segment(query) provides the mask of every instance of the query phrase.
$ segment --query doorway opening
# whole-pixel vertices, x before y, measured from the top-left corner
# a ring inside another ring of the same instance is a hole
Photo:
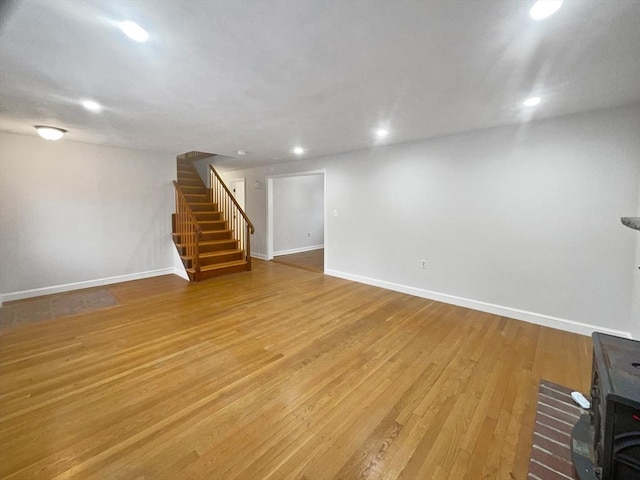
[[[275,262],[319,272],[324,272],[326,235],[326,170],[316,170],[267,177],[267,259]]]

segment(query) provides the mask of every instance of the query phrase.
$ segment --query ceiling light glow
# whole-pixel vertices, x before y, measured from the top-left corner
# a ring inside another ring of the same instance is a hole
[[[237,153],[238,155],[243,156],[247,154],[247,151],[245,150],[238,150]]]
[[[386,137],[389,133],[389,131],[383,128],[380,128],[376,130],[375,133],[378,138],[382,138]]]
[[[90,100],[84,100],[82,103],[83,107],[91,111],[98,112],[102,109],[101,105],[94,101]]]
[[[530,107],[538,105],[541,101],[541,98],[539,97],[531,97],[526,100],[523,103],[524,106]]]
[[[131,21],[120,22],[119,25],[120,28],[128,37],[137,42],[145,42],[148,38],[148,32],[136,23]]]
[[[293,153],[297,155],[301,155],[306,152],[305,151],[302,147],[298,146],[297,146],[293,149]]]
[[[536,20],[541,20],[548,17],[553,14],[562,6],[563,0],[539,0],[531,8],[529,13],[531,17]]]
[[[35,125],[34,127],[42,138],[53,141],[58,140],[66,133],[66,130],[59,128],[55,127]]]

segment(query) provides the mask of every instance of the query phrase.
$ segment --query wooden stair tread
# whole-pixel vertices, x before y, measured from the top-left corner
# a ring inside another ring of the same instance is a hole
[[[228,250],[223,250],[212,252],[208,252],[200,253],[199,256],[201,258],[212,258],[220,256],[223,256],[231,254],[244,253],[244,251],[239,249],[226,249]],[[186,255],[181,255],[181,259],[182,258],[186,260],[190,260],[188,259],[192,258]]]
[[[198,242],[198,244],[201,247],[213,246],[218,245],[229,243],[237,243],[237,240],[232,238],[227,239],[202,241]],[[186,247],[186,244],[182,243],[175,243],[176,247]],[[224,252],[237,251],[230,249],[228,250],[224,250]],[[173,236],[180,236],[174,233]],[[218,230],[214,232],[221,232]],[[205,254],[204,251],[201,255]],[[217,252],[221,252],[221,250]]]
[[[203,242],[198,242],[198,245],[202,248],[210,247],[218,245],[222,245],[226,243],[233,243],[237,244],[239,242],[231,238],[227,238],[220,240],[207,240]],[[228,249],[224,250],[213,250],[213,252],[218,252],[230,253],[231,252],[241,251],[243,250]],[[174,245],[178,248],[186,248],[187,244],[185,243],[178,243],[174,242]],[[212,252],[202,252],[199,256],[205,255]],[[179,234],[173,234],[177,237]],[[221,230],[215,230],[218,232]]]
[[[230,232],[233,230],[227,229],[211,230],[207,230],[203,229],[202,231],[203,235],[205,233],[215,233]],[[218,240],[204,241],[205,242],[210,242],[225,241],[234,240],[232,239],[226,239],[222,240]],[[176,232],[173,232],[172,235],[175,236],[179,236],[180,234]],[[200,242],[201,245],[204,242]]]
[[[223,250],[214,252],[200,253],[200,258],[212,258],[214,257],[237,253],[244,253],[244,251],[239,249],[230,249],[228,250]]]
[[[200,270],[203,272],[218,270],[225,268],[245,265],[247,264],[246,260],[237,260],[233,261],[204,266],[201,266]],[[195,273],[195,269],[189,267],[186,272]]]
[[[228,267],[231,267],[244,265],[247,263],[245,259],[241,260],[238,260],[215,264],[200,267],[202,272],[221,269]]]
[[[206,188],[201,180],[193,178],[194,179],[190,179],[180,178],[182,179],[178,179],[178,184],[181,188],[188,187],[197,187]]]
[[[217,207],[217,203],[207,202],[188,202],[194,213],[207,213],[220,212]]]
[[[208,232],[212,232],[233,231],[229,228],[221,228],[223,229],[215,228],[207,228],[213,224],[227,224],[227,222],[223,220],[219,220],[221,221],[198,221],[199,224],[202,230],[202,233]],[[224,227],[226,225],[220,225]]]
[[[238,241],[234,239],[223,239],[225,240],[221,240],[203,241],[199,242],[199,245],[202,246],[216,245],[219,244],[233,242]]]

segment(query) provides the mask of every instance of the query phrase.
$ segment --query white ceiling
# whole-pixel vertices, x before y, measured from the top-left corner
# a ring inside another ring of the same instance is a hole
[[[0,130],[35,135],[33,124],[48,124],[68,129],[66,140],[178,153],[196,149],[234,157],[239,148],[250,152],[237,160],[244,166],[293,160],[292,146],[302,145],[310,158],[374,146],[373,129],[384,124],[390,129],[389,144],[640,101],[640,0],[566,0],[559,12],[543,21],[533,21],[527,13],[534,0],[363,1],[351,0],[300,1],[286,0],[164,0],[142,1],[21,0],[4,11],[0,34]],[[141,45],[126,38],[116,26],[122,20],[134,20],[150,31],[149,41]],[[105,105],[101,114],[91,113],[78,104],[87,97]],[[521,102],[533,93],[544,99],[535,109],[523,109]]]

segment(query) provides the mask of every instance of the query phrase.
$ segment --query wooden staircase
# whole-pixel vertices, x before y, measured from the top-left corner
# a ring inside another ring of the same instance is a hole
[[[207,188],[192,163],[195,160],[209,157],[214,155],[204,152],[188,152],[177,157],[177,179],[174,183],[176,196],[176,213],[172,215],[173,239],[191,282],[222,275],[251,270],[251,262],[249,238],[254,229],[246,214],[239,206],[212,166],[210,172],[213,189]]]

